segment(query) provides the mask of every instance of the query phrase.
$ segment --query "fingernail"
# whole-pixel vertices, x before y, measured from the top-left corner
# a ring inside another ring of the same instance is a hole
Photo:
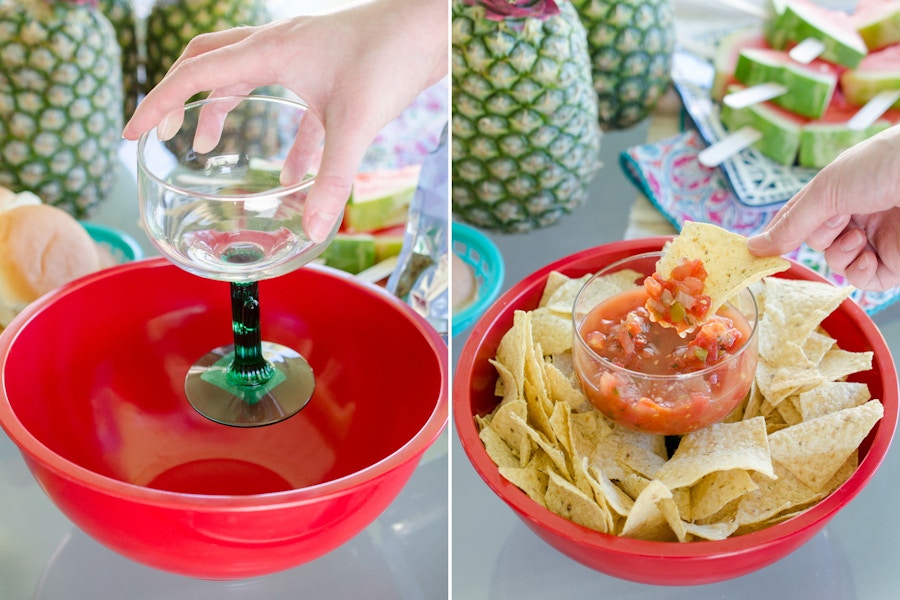
[[[193,145],[194,151],[200,154],[206,154],[214,150],[219,140],[208,135],[204,135],[201,131],[198,131],[194,139]]]
[[[306,233],[314,243],[322,243],[328,236],[335,223],[336,216],[320,213],[314,213],[311,217],[309,223],[309,229]]]
[[[292,164],[286,163],[282,169],[280,176],[280,184],[285,187],[290,186],[297,182],[297,174]]]
[[[840,226],[843,226],[843,222],[845,218],[843,215],[835,215],[827,220],[825,223],[826,226],[832,228]]]
[[[861,231],[857,230],[853,230],[841,238],[839,243],[839,247],[842,251],[849,252],[853,251],[860,247],[865,240],[865,238]]]
[[[771,239],[768,232],[763,232],[765,233],[758,234],[748,239],[747,244],[748,249],[752,252],[764,251],[768,249],[771,243]]]
[[[180,128],[183,121],[182,114],[170,114],[162,119],[157,126],[157,136],[161,141],[166,141],[174,137]]]

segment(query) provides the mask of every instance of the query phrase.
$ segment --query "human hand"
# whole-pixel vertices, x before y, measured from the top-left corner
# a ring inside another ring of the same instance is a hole
[[[164,116],[181,106],[197,92],[209,91],[211,96],[244,95],[261,86],[277,84],[296,93],[311,109],[282,171],[282,184],[293,184],[307,174],[301,163],[308,150],[324,140],[320,165],[308,198],[303,228],[314,242],[323,241],[340,215],[350,193],[355,173],[369,145],[382,127],[398,116],[420,92],[441,79],[448,71],[448,6],[444,0],[372,0],[320,15],[292,17],[258,27],[241,27],[198,36],[192,40],[161,82],[143,100],[124,129],[123,137],[133,140],[159,124],[162,138],[175,123],[160,123]]]
[[[900,127],[893,127],[844,152],[834,161],[824,168],[779,211],[764,232],[748,240],[748,248],[754,255],[767,256],[784,254],[795,249],[805,242],[814,250],[823,252],[828,266],[836,273],[843,274],[851,285],[866,290],[881,291],[900,285]]]

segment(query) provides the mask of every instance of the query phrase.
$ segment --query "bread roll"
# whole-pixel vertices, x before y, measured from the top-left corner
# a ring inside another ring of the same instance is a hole
[[[49,205],[39,204],[19,206],[0,212],[0,300],[3,310],[0,319],[4,327],[12,317],[37,298],[61,285],[87,274],[99,270],[100,264],[96,244],[84,228],[70,215],[61,209]]]

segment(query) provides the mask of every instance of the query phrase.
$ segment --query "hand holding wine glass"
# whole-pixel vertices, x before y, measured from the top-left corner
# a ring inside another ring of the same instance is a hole
[[[318,147],[324,139],[324,148],[317,179],[309,193],[309,208],[304,215],[304,228],[312,241],[322,242],[339,217],[349,195],[353,178],[368,146],[383,126],[396,117],[421,91],[440,80],[448,71],[448,9],[445,0],[373,0],[319,15],[290,18],[259,27],[242,27],[196,37],[188,46],[160,84],[142,101],[122,134],[128,139],[136,139],[143,133],[160,124],[163,138],[174,132],[179,120],[162,123],[164,117],[199,92],[210,91],[212,96],[243,95],[261,86],[279,84],[298,95],[311,109],[297,146],[301,148]],[[301,160],[287,160],[281,181],[291,184],[306,174]],[[291,156],[303,156],[302,150]]]
[[[301,410],[315,390],[312,370],[300,354],[282,345],[261,341],[258,281],[288,273],[318,256],[336,234],[339,218],[321,242],[312,241],[302,228],[315,168],[313,146],[303,153],[310,171],[297,182],[282,186],[280,179],[283,165],[309,112],[306,106],[286,99],[259,96],[210,98],[177,109],[162,120],[170,129],[161,136],[156,128],[142,136],[138,145],[138,187],[143,225],[155,246],[179,267],[199,276],[230,282],[234,344],[214,349],[190,369],[185,386],[187,398],[200,413],[219,423],[250,427],[277,422]]]

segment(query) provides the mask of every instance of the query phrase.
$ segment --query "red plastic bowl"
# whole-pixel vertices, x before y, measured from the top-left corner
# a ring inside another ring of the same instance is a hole
[[[160,258],[126,264],[76,281],[29,306],[0,337],[0,424],[19,448],[29,468],[52,501],[81,529],[112,549],[146,565],[198,578],[233,579],[268,574],[310,561],[346,542],[373,521],[393,500],[446,424],[448,413],[448,357],[445,343],[424,320],[384,291],[327,268],[306,267],[260,284],[263,337],[293,347],[306,357],[317,374],[317,390],[305,410],[274,426],[245,429],[217,425],[194,412],[184,399],[184,378],[190,364],[212,347],[231,342],[228,284],[192,276]]]
[[[860,492],[873,475],[887,452],[896,427],[898,415],[898,380],[889,348],[874,324],[861,308],[848,299],[822,324],[844,349],[854,351],[874,350],[873,370],[856,375],[852,379],[867,383],[874,398],[882,399],[885,414],[861,446],[859,467],[847,482],[812,508],[794,518],[760,531],[721,541],[701,541],[685,543],[643,541],[607,535],[582,527],[551,512],[533,501],[523,492],[503,478],[483,447],[473,417],[491,412],[499,400],[493,395],[497,373],[487,360],[494,356],[501,337],[511,327],[515,309],[529,310],[537,307],[548,273],[556,270],[573,277],[596,271],[615,261],[638,253],[659,250],[666,238],[653,238],[618,242],[590,249],[562,259],[534,273],[502,295],[475,325],[461,352],[454,378],[454,423],[465,452],[479,474],[493,491],[508,504],[530,529],[546,542],[564,554],[594,569],[624,579],[656,585],[695,585],[727,580],[750,573],[785,557],[810,539]],[[802,266],[794,264],[783,276],[800,279],[822,280],[821,276]]]

